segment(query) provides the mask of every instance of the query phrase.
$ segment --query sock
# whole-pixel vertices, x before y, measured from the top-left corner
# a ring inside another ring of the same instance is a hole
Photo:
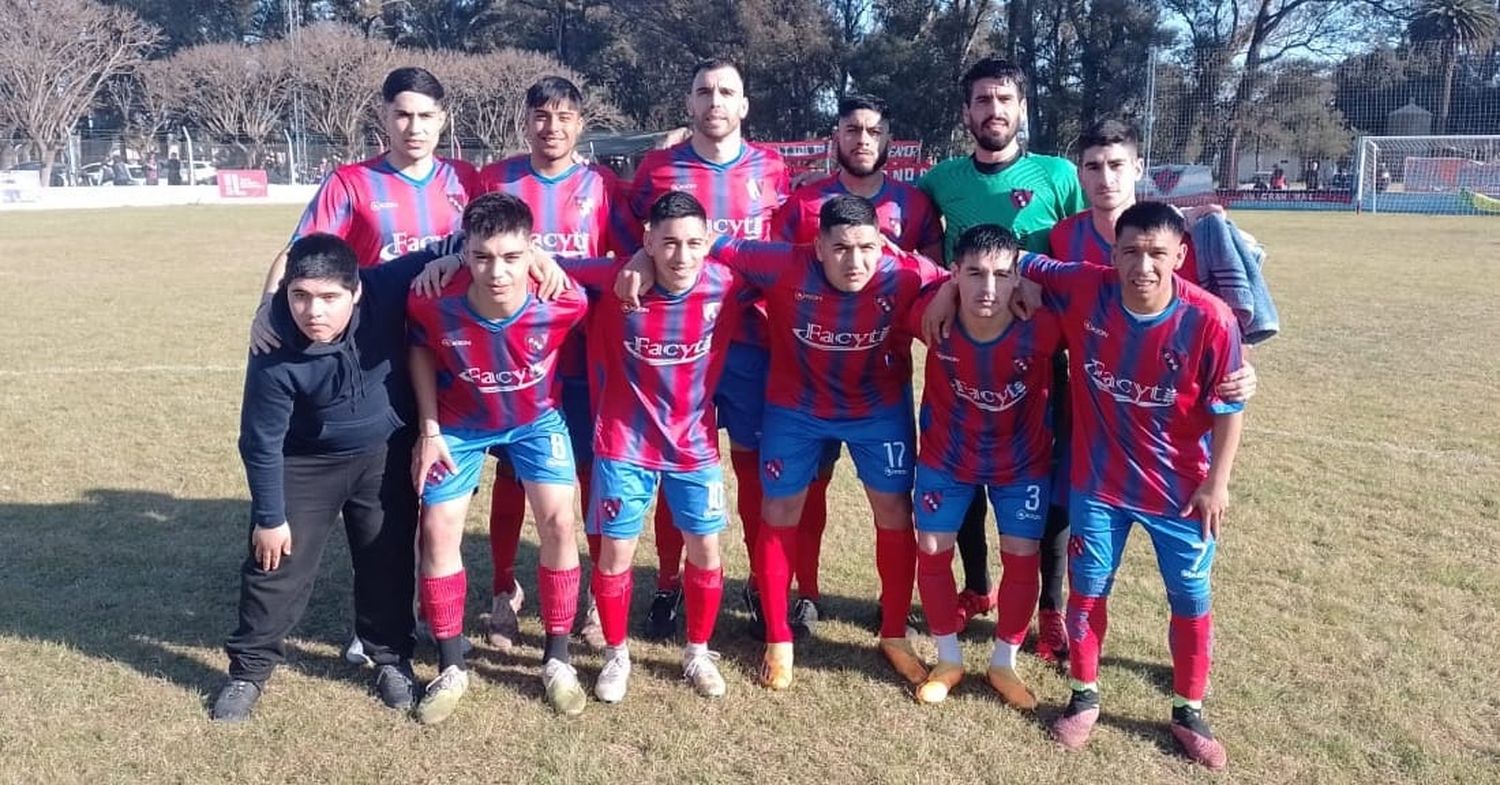
[[[1067,599],[1067,624],[1069,644],[1069,673],[1072,680],[1085,685],[1096,684],[1101,646],[1108,627],[1107,596],[1087,597],[1073,591]]]
[[[547,636],[556,635],[568,636],[571,632],[577,611],[581,569],[577,566],[564,570],[554,570],[538,565],[538,589],[544,632]]]
[[[934,640],[936,644],[938,655],[938,661],[957,664],[962,664],[962,654],[956,633],[934,634]]]
[[[672,518],[670,507],[666,502],[663,494],[658,492],[654,517],[654,530],[656,549],[658,557],[658,570],[656,586],[657,591],[675,590],[680,587],[680,572],[683,553],[685,547],[683,539]]]
[[[550,660],[556,660],[564,664],[570,664],[570,650],[569,646],[570,638],[569,634],[562,634],[546,633],[542,660],[544,664]]]
[[[1001,551],[1002,574],[999,585],[997,619],[995,634],[996,640],[1019,646],[1024,641],[1028,631],[1033,611],[1037,604],[1040,590],[1040,554],[1020,555]]]
[[[465,572],[461,570],[453,574],[437,577],[422,576],[419,581],[419,600],[423,616],[428,622],[436,639],[459,637],[463,630],[463,617],[467,586]]]
[[[913,529],[889,530],[876,528],[876,563],[881,585],[880,599],[881,613],[880,638],[899,638],[905,636],[906,620],[910,611],[913,587],[915,581],[917,548]]]
[[[686,622],[686,639],[689,645],[701,644],[706,646],[713,633],[723,594],[723,568],[709,570],[698,567],[689,561],[685,566],[684,575]]]
[[[498,475],[493,483],[489,524],[491,557],[494,571],[493,575],[492,594],[497,595],[513,592],[516,586],[515,575],[515,563],[521,537],[525,513],[525,495],[523,486],[512,478]]]
[[[759,570],[757,548],[759,532],[765,525],[762,515],[763,492],[761,484],[758,451],[731,450],[730,455],[732,468],[737,484],[736,508],[742,524],[743,536],[750,563],[750,573],[746,580],[751,588],[756,588]]]
[[[1015,669],[1016,657],[1021,644],[1009,642],[997,636],[995,640],[990,661],[990,667]]]
[[[1185,704],[1199,708],[1206,691],[1211,660],[1213,622],[1211,612],[1195,617],[1188,617],[1172,614],[1169,631],[1173,664],[1173,687],[1176,694]]]
[[[436,639],[439,656],[439,665],[440,671],[456,665],[460,670],[466,670],[467,666],[463,656],[463,639],[460,635],[451,637],[440,637]]]
[[[614,575],[603,574],[596,563],[593,568],[591,579],[592,588],[606,644],[613,647],[624,646],[627,635],[630,603],[633,584],[633,572],[630,570]]]
[[[819,567],[821,547],[827,520],[827,492],[830,480],[815,478],[810,484],[799,526],[798,558],[795,568],[795,578],[799,596],[815,601],[820,599],[819,578]]]
[[[917,556],[917,584],[930,633],[935,636],[954,635],[959,631],[960,621],[957,592],[952,571],[954,549],[950,548],[938,553],[930,554],[919,552]]]
[[[755,551],[760,572],[759,580],[767,643],[784,643],[793,641],[789,622],[790,566],[795,558],[797,543],[797,527],[780,527],[767,525],[760,529]]]

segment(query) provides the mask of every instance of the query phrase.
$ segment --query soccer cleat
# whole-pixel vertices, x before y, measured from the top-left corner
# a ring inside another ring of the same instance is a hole
[[[1213,735],[1207,723],[1203,720],[1201,710],[1188,706],[1178,706],[1173,708],[1171,730],[1174,737],[1188,758],[1214,771],[1222,770],[1227,764],[1227,753],[1223,745]]]
[[[508,653],[512,650],[519,635],[519,621],[518,614],[524,602],[525,594],[518,582],[513,592],[493,595],[491,612],[480,621],[486,627],[486,639],[491,647],[502,653]]]
[[[416,707],[415,713],[417,721],[427,725],[438,724],[451,716],[469,687],[469,672],[454,665],[450,665],[428,684],[422,698]]]
[[[618,703],[626,696],[632,665],[628,650],[624,646],[617,648],[611,647],[605,649],[604,663],[595,685],[594,692],[597,698],[606,703]]]
[[[711,698],[718,698],[724,696],[727,690],[727,685],[716,663],[720,656],[717,652],[705,651],[694,655],[684,654],[684,679],[689,682],[700,696]]]
[[[879,649],[890,665],[911,685],[919,685],[928,679],[928,669],[916,652],[909,638],[901,637],[899,638],[882,638],[879,642]]]
[[[352,665],[361,666],[373,665],[373,661],[368,656],[365,652],[361,639],[355,634],[344,648],[342,655],[344,660]]]
[[[1064,713],[1054,723],[1051,729],[1052,735],[1066,750],[1077,751],[1084,747],[1099,716],[1099,704],[1097,692],[1090,690],[1074,690]]]
[[[675,636],[678,628],[678,618],[683,599],[683,591],[679,588],[659,590],[655,593],[646,622],[645,637],[650,640],[666,640]]]
[[[597,606],[592,593],[588,593],[585,613],[580,615],[578,634],[590,648],[601,651],[605,648],[606,644]]]
[[[1038,614],[1038,635],[1036,641],[1036,656],[1044,661],[1056,664],[1066,662],[1068,657],[1068,638],[1063,614],[1055,610],[1041,610]]]
[[[548,659],[543,667],[542,680],[548,703],[560,714],[570,717],[578,716],[584,711],[587,701],[585,690],[577,678],[576,670],[570,665],[555,659]]]
[[[741,597],[750,620],[751,634],[757,640],[765,640],[765,621],[760,596],[752,584],[747,582],[743,585]]]
[[[1005,703],[1017,709],[1031,712],[1037,708],[1038,701],[1034,693],[1019,676],[1014,669],[1001,666],[991,666],[986,673],[986,680]]]
[[[944,662],[939,661],[916,690],[916,698],[919,703],[932,705],[944,702],[948,696],[961,682],[964,676],[964,669],[961,663]]]
[[[792,605],[789,615],[789,622],[795,639],[803,639],[813,636],[821,616],[821,612],[817,602],[809,598],[803,597],[797,599]]]
[[[793,679],[794,648],[791,642],[766,644],[759,676],[763,686],[773,690],[784,690],[790,686]]]
[[[216,698],[211,711],[211,719],[218,722],[236,723],[247,720],[262,693],[261,686],[253,682],[240,679],[231,679],[221,689]]]
[[[373,690],[387,707],[399,710],[408,710],[414,705],[417,688],[415,678],[409,661],[403,661],[398,664],[383,664],[377,667],[375,676],[372,684]]]
[[[965,589],[958,595],[958,607],[961,625],[960,630],[964,629],[973,618],[986,615],[994,609],[997,603],[998,591],[997,585],[989,594],[981,594],[970,589]]]

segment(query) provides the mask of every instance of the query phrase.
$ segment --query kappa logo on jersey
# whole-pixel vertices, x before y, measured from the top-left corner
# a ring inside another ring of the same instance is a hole
[[[638,336],[621,342],[626,350],[631,356],[653,366],[665,366],[691,363],[706,357],[709,353],[712,342],[712,335],[708,335],[692,343],[656,341],[644,336]]]
[[[492,394],[512,392],[532,387],[539,383],[546,377],[547,367],[545,363],[538,362],[518,369],[496,372],[486,371],[476,367],[470,367],[458,374],[458,378],[475,385],[481,393]]]
[[[783,462],[780,458],[767,461],[764,464],[764,469],[767,475],[774,480],[781,477],[783,470]]]
[[[794,335],[805,345],[819,350],[848,352],[867,351],[881,346],[889,334],[890,327],[886,326],[870,331],[853,331],[839,332],[830,330],[818,323],[809,323],[804,328],[793,328]]]
[[[442,235],[419,236],[404,232],[396,232],[392,237],[391,242],[380,249],[380,258],[384,261],[393,260],[405,254],[418,251],[430,244],[439,242],[443,239]]]
[[[1023,209],[1031,203],[1034,196],[1034,192],[1028,189],[1013,189],[1010,193],[1010,197],[1013,204],[1017,209]]]
[[[694,192],[696,184],[691,182],[681,182],[677,183],[673,183],[668,190],[688,193]]]
[[[1182,359],[1180,355],[1170,348],[1164,347],[1160,354],[1162,362],[1170,371],[1175,372],[1181,369],[1182,363]]]
[[[472,345],[472,341],[465,339],[444,337],[440,340],[440,344],[445,347],[459,347],[470,346]]]
[[[1117,401],[1145,408],[1157,408],[1174,406],[1178,394],[1175,388],[1153,385],[1144,385],[1132,379],[1118,376],[1098,360],[1090,360],[1083,368],[1096,387],[1107,393]]]
[[[956,396],[983,410],[993,412],[1002,412],[1016,405],[1026,396],[1027,389],[1023,381],[1015,381],[998,391],[987,390],[970,385],[960,379],[955,378],[950,381]]]
[[[1085,319],[1084,326],[1087,331],[1096,335],[1102,338],[1108,338],[1109,334],[1107,331],[1097,326],[1091,321]]]
[[[622,507],[622,500],[618,498],[606,498],[601,500],[600,505],[600,510],[602,514],[606,519],[611,521],[615,520],[621,511]]]
[[[545,337],[539,334],[532,334],[527,337],[525,342],[527,347],[534,353],[538,353],[542,352],[546,345]]]
[[[921,494],[920,502],[925,510],[930,513],[935,513],[942,507],[942,494],[938,491],[926,491]]]
[[[708,228],[712,232],[736,238],[751,240],[757,240],[764,239],[766,223],[764,218],[758,216],[744,219],[715,218],[708,221]]]
[[[794,299],[799,302],[807,301],[816,302],[821,302],[823,298],[818,294],[801,290],[797,290],[794,294]]]

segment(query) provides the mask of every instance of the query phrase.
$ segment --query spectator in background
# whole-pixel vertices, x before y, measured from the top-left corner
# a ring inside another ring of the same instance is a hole
[[[166,172],[168,185],[181,185],[183,181],[182,163],[178,157],[176,152],[170,154],[166,164]]]
[[[1315,191],[1320,189],[1320,162],[1317,160],[1313,160],[1307,163],[1303,178],[1306,190]]]
[[[1279,162],[1273,168],[1270,184],[1271,190],[1286,190],[1288,186],[1285,168]]]
[[[112,157],[111,172],[114,185],[119,186],[128,186],[133,184],[128,166],[124,160],[118,156]]]
[[[145,181],[147,185],[154,186],[159,184],[159,165],[155,151],[148,153],[145,160],[144,167]]]

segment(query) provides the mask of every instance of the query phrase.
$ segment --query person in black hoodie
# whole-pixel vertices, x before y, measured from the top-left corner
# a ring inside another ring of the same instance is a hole
[[[286,273],[270,314],[281,345],[270,353],[249,356],[238,442],[252,496],[249,553],[241,569],[239,626],[226,642],[230,676],[211,709],[214,720],[237,721],[247,718],[273,669],[284,659],[284,638],[300,619],[310,599],[322,552],[342,512],[354,568],[356,631],[376,669],[374,689],[386,705],[403,710],[414,704],[415,683],[410,664],[413,647],[414,542],[418,505],[408,471],[411,452],[413,403],[406,363],[405,307],[409,283],[438,253],[417,252],[377,267],[360,270],[352,247],[336,236],[314,233],[291,245]]]

